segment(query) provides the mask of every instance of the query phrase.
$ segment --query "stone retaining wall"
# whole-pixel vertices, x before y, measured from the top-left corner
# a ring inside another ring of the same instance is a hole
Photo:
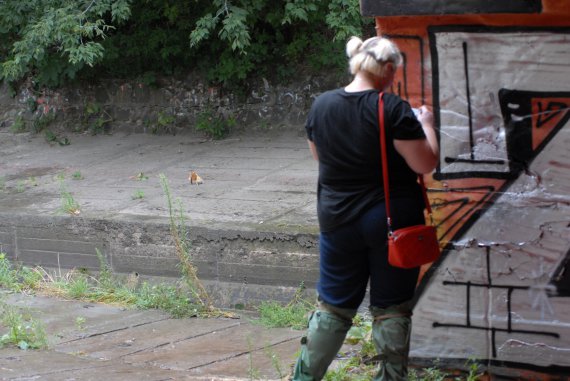
[[[54,124],[75,131],[93,129],[97,122],[103,125],[98,132],[106,132],[120,130],[128,132],[171,133],[192,133],[200,116],[229,119],[233,120],[234,129],[259,128],[263,129],[296,127],[302,126],[313,99],[321,92],[339,86],[348,79],[337,76],[303,76],[288,84],[270,83],[265,77],[252,82],[249,89],[244,89],[242,95],[226,91],[222,88],[209,86],[199,78],[189,75],[186,79],[164,78],[151,85],[137,81],[103,80],[96,84],[82,84],[69,86],[61,89],[35,91],[30,83],[23,84],[19,89],[14,89],[5,84],[0,85],[0,127],[11,127],[18,118],[25,121],[29,128],[38,119],[53,112],[56,117]]]

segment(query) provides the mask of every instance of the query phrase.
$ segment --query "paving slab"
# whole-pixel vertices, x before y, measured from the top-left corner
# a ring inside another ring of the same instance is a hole
[[[258,379],[271,380],[281,379],[289,372],[299,346],[299,342],[302,332],[290,329],[267,329],[244,317],[239,319],[219,318],[203,319],[197,318],[173,319],[158,311],[150,310],[135,310],[102,304],[63,300],[56,298],[18,294],[2,293],[2,303],[17,309],[23,314],[29,314],[45,327],[49,345],[47,349],[35,350],[19,350],[13,344],[0,348],[0,380],[99,380],[103,377],[109,380],[249,380],[254,374]],[[10,328],[0,324],[0,335]],[[81,325],[76,324],[76,317],[83,317]]]
[[[39,136],[24,134],[20,137],[0,131],[0,174],[4,187],[0,203],[2,212],[56,214],[61,204],[61,186],[65,187],[81,205],[81,215],[92,218],[126,215],[144,213],[157,217],[168,217],[164,194],[158,176],[163,173],[168,179],[173,197],[187,197],[187,213],[196,225],[217,219],[220,215],[232,216],[231,220],[223,221],[235,227],[242,223],[266,223],[276,216],[285,214],[296,207],[315,203],[317,163],[312,160],[304,136],[299,132],[286,131],[281,134],[262,135],[249,135],[217,141],[180,136],[131,135],[71,136],[72,144],[68,146],[50,145]],[[291,218],[290,223],[314,226],[316,216],[312,213],[300,219]],[[201,185],[192,186],[188,180],[189,171],[196,171],[204,180]],[[146,192],[142,200],[132,200],[132,191],[138,189]],[[286,195],[295,195],[290,200]]]
[[[208,334],[195,337],[187,340],[183,340],[126,357],[125,361],[134,365],[151,364],[165,369],[178,370],[194,370],[199,368],[206,369],[213,364],[218,364],[223,361],[240,358],[244,363],[248,363],[248,355],[253,352],[258,352],[285,342],[294,342],[299,348],[299,339],[302,335],[302,332],[286,329],[268,329],[243,322],[226,329],[212,332]]]
[[[60,343],[55,347],[55,351],[71,354],[76,354],[102,360],[111,360],[133,355],[146,351],[150,351],[167,346],[174,345],[179,342],[187,340],[193,340],[199,337],[215,333],[225,332],[233,327],[240,326],[240,321],[235,319],[194,319],[170,319],[138,325],[125,329],[88,336],[80,340]]]

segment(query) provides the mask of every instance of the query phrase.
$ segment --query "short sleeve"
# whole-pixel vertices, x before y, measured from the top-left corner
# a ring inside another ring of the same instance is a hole
[[[420,123],[414,114],[408,102],[407,102],[396,97],[391,97],[391,102],[390,118],[393,138],[397,140],[408,140],[425,139],[426,137],[422,127]]]

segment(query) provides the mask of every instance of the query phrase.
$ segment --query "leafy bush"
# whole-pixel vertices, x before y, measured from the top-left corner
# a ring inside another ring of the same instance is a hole
[[[100,42],[113,27],[110,23],[119,23],[128,19],[130,12],[130,0],[101,0],[97,1],[77,0],[66,1],[54,0],[5,0],[0,2],[0,56],[2,60],[0,67],[0,79],[4,78],[9,81],[18,80],[28,75],[33,75],[40,85],[57,86],[62,80],[73,79],[78,71],[86,65],[93,66],[103,57],[104,49]]]
[[[221,116],[215,115],[213,111],[207,110],[198,115],[197,121],[195,126],[196,130],[204,132],[210,137],[216,140],[224,138],[228,134],[230,130],[235,124],[235,119],[230,117],[231,118],[225,118]]]

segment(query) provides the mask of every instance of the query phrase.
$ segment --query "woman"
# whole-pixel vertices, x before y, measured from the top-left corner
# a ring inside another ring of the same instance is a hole
[[[402,59],[397,46],[386,38],[374,37],[364,41],[354,36],[347,44],[346,48],[353,80],[348,86],[321,94],[312,105],[306,125],[310,149],[319,164],[318,195],[317,209],[320,228],[320,276],[318,284],[318,308],[310,317],[307,335],[302,340],[302,350],[295,366],[293,380],[320,380],[340,348],[370,282],[370,311],[374,320],[372,330],[374,343],[382,362],[375,380],[406,380],[411,322],[411,303],[420,269],[404,269],[393,267],[387,262],[387,230],[381,167],[378,118],[378,94],[392,84],[396,70]],[[383,96],[384,103],[390,183],[392,225],[394,229],[424,223],[424,202],[417,180],[417,173],[429,173],[435,168],[439,154],[432,114],[423,105],[417,118],[407,102],[393,94],[388,93]]]

